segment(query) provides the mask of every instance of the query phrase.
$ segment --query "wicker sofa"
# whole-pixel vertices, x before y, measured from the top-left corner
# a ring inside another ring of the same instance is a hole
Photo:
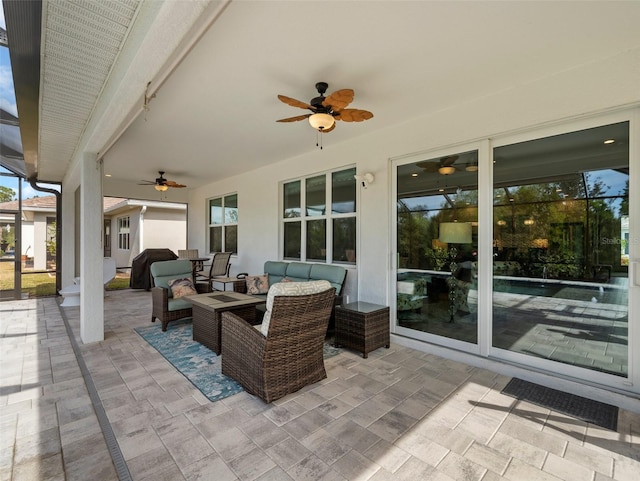
[[[341,266],[315,263],[275,261],[266,261],[264,265],[264,274],[268,276],[268,283],[270,288],[274,284],[284,280],[289,281],[300,282],[320,280],[327,280],[336,291],[334,306],[342,304],[344,285],[346,281],[347,269]],[[261,318],[266,309],[264,305],[257,306],[257,321]],[[332,334],[335,323],[333,310],[331,316],[329,323],[328,332]],[[234,284],[234,290],[242,292],[246,292],[246,286],[242,283]],[[267,294],[253,294],[264,298],[266,302]]]

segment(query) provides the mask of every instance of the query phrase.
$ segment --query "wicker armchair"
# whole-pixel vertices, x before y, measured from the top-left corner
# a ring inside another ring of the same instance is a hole
[[[323,347],[328,322],[335,298],[335,287],[319,293],[297,296],[278,296],[274,298],[268,333],[266,337],[257,329],[230,311],[222,313],[222,373],[238,381],[246,391],[259,397],[268,403],[300,389],[305,386],[327,378],[324,366]]]
[[[152,280],[152,312],[151,321],[154,322],[158,318],[162,323],[162,331],[166,331],[169,322],[180,319],[192,317],[192,304],[188,301],[182,298],[174,299],[168,285],[168,281],[173,279],[186,278],[192,279],[192,265],[190,260],[174,260],[154,262],[150,268]],[[199,293],[210,292],[205,285],[195,285]]]

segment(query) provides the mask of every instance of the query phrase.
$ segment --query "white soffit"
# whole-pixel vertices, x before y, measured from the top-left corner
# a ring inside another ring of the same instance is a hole
[[[58,165],[66,165],[72,157],[107,79],[125,41],[129,30],[134,21],[141,2],[137,0],[112,0],[108,2],[81,1],[74,2],[45,2],[44,7],[43,58],[41,74],[40,147],[40,158]]]

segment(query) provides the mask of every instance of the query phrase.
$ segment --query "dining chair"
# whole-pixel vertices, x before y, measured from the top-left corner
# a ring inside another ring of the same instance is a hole
[[[229,276],[231,252],[219,252],[214,254],[210,267],[208,272],[204,270],[196,273],[196,283],[207,283],[211,290],[213,290],[213,280],[217,277],[227,277]]]

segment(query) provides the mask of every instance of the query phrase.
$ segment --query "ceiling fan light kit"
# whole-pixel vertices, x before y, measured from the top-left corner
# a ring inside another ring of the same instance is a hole
[[[443,166],[439,167],[438,172],[443,175],[449,175],[453,174],[456,170],[454,166],[448,165],[450,166]]]
[[[310,114],[296,116],[277,120],[277,122],[293,122],[308,119],[311,126],[320,133],[327,133],[333,130],[336,124],[336,120],[340,120],[346,122],[359,122],[373,118],[373,114],[365,110],[346,108],[353,100],[355,92],[351,89],[344,89],[338,90],[326,97],[324,95],[328,87],[327,82],[317,82],[316,86],[319,96],[315,97],[308,103],[301,101],[282,95],[278,95],[278,99],[284,103],[291,106],[311,111]]]
[[[321,132],[327,131],[329,129],[335,124],[335,119],[330,115],[326,113],[318,113],[312,114],[309,118],[309,122],[312,127],[317,130]]]
[[[161,184],[158,184],[154,185],[155,190],[162,192],[167,191],[169,187],[167,185]]]

